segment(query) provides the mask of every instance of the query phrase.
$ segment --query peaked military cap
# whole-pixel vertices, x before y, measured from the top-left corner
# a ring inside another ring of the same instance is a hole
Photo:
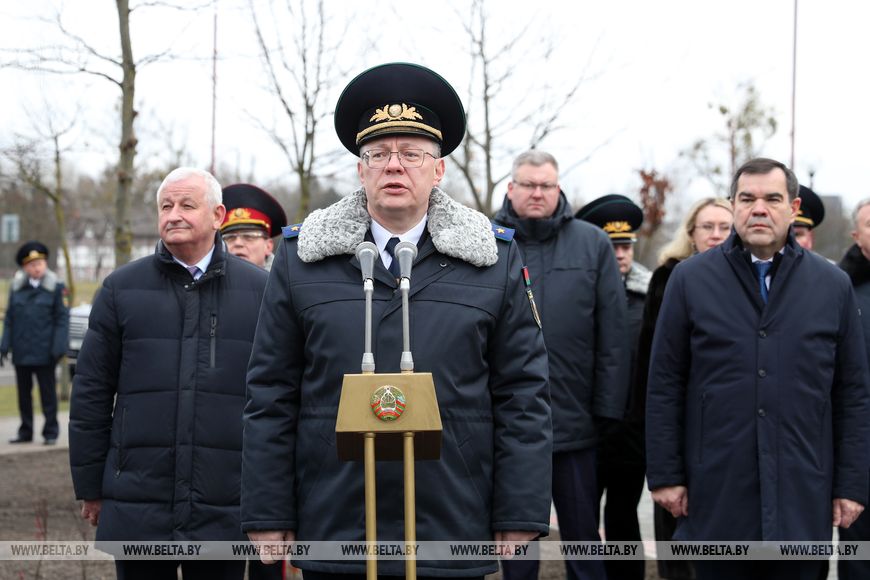
[[[21,266],[38,259],[47,259],[49,254],[47,246],[36,240],[24,243],[18,250],[16,256],[16,263]]]
[[[643,221],[643,211],[627,197],[619,194],[609,194],[594,200],[583,207],[575,214],[576,218],[589,222],[602,228],[608,235],[613,243],[632,243],[636,241],[636,232],[640,227]]]
[[[453,87],[437,73],[423,66],[407,63],[388,63],[368,69],[352,80],[341,94],[335,108],[334,121],[337,135],[344,146],[355,155],[359,154],[360,146],[369,140],[388,135],[414,135],[427,137],[439,143],[442,155],[446,156],[456,148],[464,137],[466,125],[465,113],[460,99]]]
[[[280,235],[282,226],[286,225],[287,219],[284,210],[275,198],[261,188],[247,184],[235,184],[223,188],[223,203],[228,211],[221,226],[221,234],[236,230],[258,228],[265,230],[269,237]]]
[[[798,197],[801,199],[801,204],[797,215],[794,221],[794,226],[803,226],[812,229],[821,224],[825,216],[825,209],[823,203],[818,195],[809,188],[800,184]]]

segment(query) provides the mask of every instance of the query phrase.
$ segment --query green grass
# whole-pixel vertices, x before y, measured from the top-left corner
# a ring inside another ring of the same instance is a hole
[[[14,384],[12,385],[0,385],[0,417],[14,417],[19,415],[18,411],[17,390]],[[42,412],[38,388],[34,385],[32,394],[34,410],[34,415],[40,415]],[[59,411],[69,411],[69,401],[59,401]]]

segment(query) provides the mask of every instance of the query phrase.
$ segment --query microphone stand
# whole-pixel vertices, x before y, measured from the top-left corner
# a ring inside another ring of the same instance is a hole
[[[374,262],[378,254],[376,246],[370,242],[363,242],[356,248],[356,254],[361,266],[365,299],[365,313],[364,352],[362,356],[361,371],[363,375],[373,375],[375,371],[375,363],[372,350],[371,339],[372,315],[372,302],[374,286],[373,279]],[[365,530],[367,549],[369,556],[375,554],[377,542],[376,505],[376,481],[375,432],[366,432],[363,434],[364,450],[365,514],[366,519]],[[368,557],[366,561],[366,570],[367,580],[377,580],[377,559],[373,557]]]
[[[404,526],[406,551],[405,558],[405,574],[406,580],[416,580],[416,554],[412,551],[416,543],[416,509],[414,431],[406,431],[402,433],[403,439],[404,512],[405,516]],[[414,374],[414,364],[410,346],[409,302],[410,276],[413,261],[417,255],[417,248],[415,244],[405,241],[397,244],[394,250],[394,254],[399,261],[400,267],[400,290],[402,298],[403,349],[400,361],[400,371],[404,374]]]
[[[361,374],[344,374],[336,422],[336,448],[340,461],[364,461],[365,492],[366,580],[377,580],[376,480],[375,476],[376,452],[380,461],[403,461],[405,524],[405,576],[407,580],[416,580],[416,563],[415,460],[438,460],[440,456],[442,426],[432,373],[415,373],[410,347],[409,312],[410,273],[417,251],[416,245],[401,241],[394,250],[395,259],[399,259],[402,302],[403,347],[398,374],[375,373],[375,363],[372,351],[372,304],[374,287],[373,270],[378,254],[377,247],[369,241],[357,246],[356,255],[359,260],[365,296],[365,351],[362,358]]]

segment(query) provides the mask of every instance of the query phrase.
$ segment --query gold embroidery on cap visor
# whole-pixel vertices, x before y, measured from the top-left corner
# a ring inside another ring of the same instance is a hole
[[[441,131],[423,122],[424,118],[416,109],[416,107],[403,103],[399,104],[388,104],[376,109],[374,114],[370,117],[369,122],[375,124],[357,133],[355,144],[359,145],[361,140],[365,137],[388,129],[403,128],[415,130],[425,134],[435,136],[439,141],[443,141]]]
[[[602,229],[608,234],[611,239],[631,240],[632,241],[636,240],[636,234],[632,232],[632,228],[629,222],[625,221],[616,221],[612,222],[608,222]]]
[[[794,219],[794,222],[799,225],[806,225],[812,228],[815,224],[813,220],[804,216],[801,211]]]
[[[46,259],[47,257],[46,255],[36,250],[31,250],[28,254],[22,261],[22,266],[32,261],[39,259]]]
[[[399,128],[417,129],[421,133],[430,135],[436,137],[439,141],[443,141],[442,132],[428,125],[421,123],[409,121],[390,121],[374,125],[358,133],[356,139],[356,144],[359,145],[361,140],[365,137],[372,134],[376,134],[381,131],[386,129]]]

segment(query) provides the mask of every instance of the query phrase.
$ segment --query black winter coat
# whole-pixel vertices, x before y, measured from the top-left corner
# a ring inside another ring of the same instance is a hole
[[[688,517],[679,519],[675,540],[830,540],[832,531],[832,500],[839,497],[866,502],[868,483],[868,437],[870,426],[867,361],[861,318],[848,277],[822,257],[802,249],[790,237],[771,281],[768,304],[764,304],[747,254],[735,233],[722,245],[683,261],[675,268],[666,289],[653,344],[647,400],[647,475],[650,489],[678,485],[688,487]]]
[[[647,385],[650,368],[650,358],[655,329],[667,284],[674,267],[680,262],[672,258],[664,264],[655,269],[650,280],[643,310],[638,339],[634,378],[637,397],[633,413],[639,414],[641,418],[645,418],[646,410]]]
[[[844,256],[839,265],[849,276],[852,282],[858,304],[862,314],[861,318],[865,341],[867,346],[868,360],[870,360],[870,263],[857,245],[853,245]]]
[[[532,288],[542,319],[544,336],[548,352],[555,452],[585,449],[596,445],[595,417],[622,419],[628,394],[629,363],[631,347],[627,339],[625,290],[609,238],[599,227],[574,218],[564,194],[560,192],[560,200],[553,217],[545,219],[522,219],[517,216],[507,198],[494,219],[498,223],[514,228],[532,283]]]
[[[443,429],[440,460],[416,462],[417,538],[422,541],[449,540],[488,541],[496,530],[530,530],[547,534],[550,508],[551,436],[546,353],[524,289],[518,247],[510,241],[494,240],[486,217],[468,221],[467,211],[436,189],[430,199],[428,231],[420,241],[410,286],[410,339],[416,371],[433,373]],[[364,346],[364,300],[359,263],[352,252],[369,227],[364,195],[360,192],[313,214],[301,226],[303,240],[288,231],[275,259],[260,314],[255,345],[248,373],[248,402],[246,406],[242,500],[243,530],[294,530],[300,541],[364,540],[364,472],[362,462],[339,462],[335,446],[336,415],[344,373],[358,373]],[[402,347],[401,298],[396,281],[379,260],[375,268],[372,340],[377,372],[398,373]],[[378,540],[403,539],[402,462],[377,463]],[[418,561],[420,576],[483,575],[498,570],[493,558],[476,561]],[[479,247],[473,240],[485,236],[497,263],[478,266],[436,249],[435,237],[444,234],[451,248],[464,244],[470,254]],[[302,569],[338,573],[363,573],[364,562],[296,561]],[[403,575],[402,561],[381,561],[379,573]],[[322,252],[310,258],[311,247]]]
[[[70,462],[77,499],[103,499],[97,533],[97,540],[240,540],[239,505],[243,409],[245,397],[245,374],[267,272],[226,252],[219,237],[208,269],[196,282],[159,242],[157,253],[121,267],[106,278],[96,298],[77,366],[70,412]]]
[[[47,270],[38,287],[32,287],[23,271],[17,272],[12,281],[0,344],[0,352],[5,353],[12,352],[13,361],[16,366],[54,366],[67,349],[69,324],[69,311],[66,302],[66,290],[53,271]]]
[[[624,421],[606,421],[599,436],[598,458],[599,464],[612,465],[630,465],[643,467],[645,463],[644,422],[646,380],[641,384],[636,380],[637,352],[638,338],[642,324],[644,306],[651,275],[650,271],[635,261],[625,280],[625,290],[627,301],[627,334],[631,380]]]

